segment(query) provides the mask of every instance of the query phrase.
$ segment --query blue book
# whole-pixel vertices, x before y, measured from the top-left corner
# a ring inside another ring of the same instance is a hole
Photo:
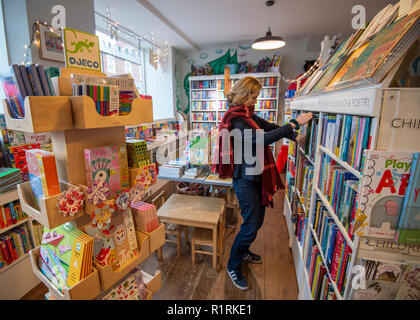
[[[10,65],[0,71],[0,81],[2,85],[11,113],[14,118],[24,118],[24,98],[21,91],[20,92],[19,84],[12,66]]]
[[[395,238],[395,241],[412,244],[420,244],[420,158],[420,152],[416,152],[413,157],[409,180],[402,207]]]
[[[336,240],[337,236],[338,228],[335,224],[332,231],[331,242],[331,244],[327,253],[327,255],[325,258],[329,269],[330,269],[332,262],[334,249],[335,249]]]
[[[50,96],[53,94],[51,94],[48,82],[43,65],[41,65],[37,64],[36,67],[38,74],[42,87],[43,91],[45,96]]]
[[[21,74],[19,67],[17,64],[13,64],[12,67],[18,84],[20,92],[21,92],[23,99],[28,95],[26,90],[22,75]]]
[[[39,78],[38,72],[35,65],[33,64],[27,64],[26,67],[27,72],[33,88],[35,96],[43,96],[44,94],[41,82]]]
[[[31,81],[30,81],[28,73],[26,68],[25,65],[19,65],[20,72],[23,79],[26,91],[28,96],[34,96],[34,93]]]

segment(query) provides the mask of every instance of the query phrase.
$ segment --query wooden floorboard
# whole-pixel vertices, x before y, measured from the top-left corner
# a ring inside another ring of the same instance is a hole
[[[177,256],[176,244],[166,243],[163,247],[163,261],[159,261],[154,253],[139,266],[143,271],[153,274],[158,268],[162,273],[162,288],[152,299],[157,300],[187,300],[191,299],[198,300],[257,300],[261,299],[278,300],[298,299],[298,289],[292,253],[288,245],[289,241],[286,223],[283,213],[284,190],[280,190],[274,196],[274,208],[267,208],[264,223],[251,247],[252,251],[262,256],[263,264],[242,264],[243,273],[249,284],[249,290],[241,291],[234,286],[226,272],[226,268],[231,246],[242,221],[240,216],[237,225],[236,230],[226,229],[225,250],[221,269],[217,271],[212,268],[212,259],[210,255],[197,254],[195,267],[191,261],[191,248],[182,241],[182,248],[181,257]],[[43,295],[46,291],[45,286],[41,285],[26,295],[23,299],[34,300],[44,299]],[[191,236],[192,228],[189,233]]]

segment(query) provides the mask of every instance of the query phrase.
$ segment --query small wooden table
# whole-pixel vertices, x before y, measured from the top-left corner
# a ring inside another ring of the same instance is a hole
[[[160,222],[176,224],[209,229],[213,230],[213,250],[212,254],[213,264],[213,268],[217,269],[217,236],[218,224],[220,217],[223,212],[225,204],[225,200],[221,198],[216,198],[196,196],[177,194],[172,194],[157,212]]]

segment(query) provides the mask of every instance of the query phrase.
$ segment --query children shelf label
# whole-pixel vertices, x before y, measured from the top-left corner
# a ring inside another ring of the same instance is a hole
[[[64,28],[63,31],[64,46],[66,67],[85,69],[97,71],[101,71],[101,66],[99,44],[99,38],[95,35],[72,29],[68,28]]]

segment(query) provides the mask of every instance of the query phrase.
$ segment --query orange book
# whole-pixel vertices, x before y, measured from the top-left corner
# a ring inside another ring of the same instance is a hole
[[[60,189],[54,153],[39,149],[32,149],[30,150],[26,150],[26,158],[28,166],[29,175],[31,187],[35,197],[37,199],[42,196],[49,197],[60,193]]]

